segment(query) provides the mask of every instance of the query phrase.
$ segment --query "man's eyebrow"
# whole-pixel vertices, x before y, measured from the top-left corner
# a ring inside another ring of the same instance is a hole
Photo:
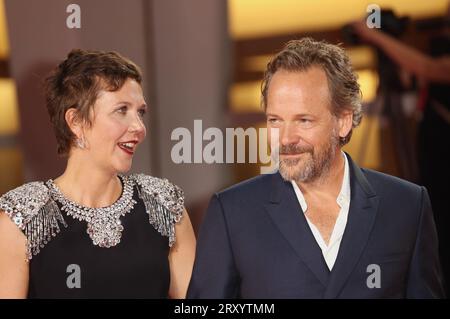
[[[294,117],[300,117],[311,116],[311,117],[315,116],[314,114],[310,113],[298,113],[300,114],[295,114]],[[266,116],[271,116],[278,117],[280,116],[272,113],[266,113]]]

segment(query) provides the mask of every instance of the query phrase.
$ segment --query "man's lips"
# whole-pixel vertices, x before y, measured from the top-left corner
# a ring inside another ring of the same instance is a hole
[[[295,158],[299,158],[302,154],[300,153],[297,153],[293,154],[280,154],[280,158],[289,159]]]
[[[284,156],[298,156],[303,154],[301,153],[282,153],[279,155]]]

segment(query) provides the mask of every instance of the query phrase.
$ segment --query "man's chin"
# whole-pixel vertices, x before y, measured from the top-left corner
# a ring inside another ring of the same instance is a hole
[[[300,160],[285,160],[280,162],[279,171],[284,180],[289,181],[293,181],[306,182],[311,180],[313,168],[311,164]]]
[[[283,168],[281,165],[279,171],[284,180],[289,181],[296,180],[299,175],[302,175],[299,173],[301,173],[300,169],[296,167],[288,167],[284,166]]]

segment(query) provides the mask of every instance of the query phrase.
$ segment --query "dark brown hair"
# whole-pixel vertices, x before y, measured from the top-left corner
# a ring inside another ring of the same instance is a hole
[[[261,104],[265,111],[267,104],[267,98],[269,85],[274,74],[279,70],[294,71],[305,71],[314,66],[319,66],[325,71],[327,78],[331,101],[331,111],[334,116],[339,116],[345,111],[352,111],[353,115],[353,119],[352,128],[346,137],[340,139],[340,145],[342,146],[349,142],[352,134],[352,129],[356,127],[360,124],[362,117],[361,94],[360,87],[348,57],[343,49],[338,46],[321,41],[316,41],[310,38],[304,38],[300,40],[294,40],[287,43],[281,52],[274,56],[267,66],[262,84],[262,97]]]
[[[75,49],[70,52],[65,60],[59,64],[45,81],[45,95],[47,108],[56,137],[57,143],[57,152],[61,155],[68,155],[70,149],[74,142],[75,136],[68,125],[65,119],[66,112],[71,108],[76,109],[78,120],[82,121],[88,125],[92,125],[92,120],[89,115],[101,90],[115,91],[119,90],[128,79],[132,79],[141,84],[142,80],[142,76],[138,66],[128,59],[115,52],[89,51]]]

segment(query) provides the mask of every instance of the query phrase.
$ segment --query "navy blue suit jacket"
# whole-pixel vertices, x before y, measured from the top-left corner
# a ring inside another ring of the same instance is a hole
[[[438,298],[443,297],[442,279],[438,253],[438,242],[429,198],[425,188],[385,174],[360,168],[348,156],[350,168],[351,200],[347,224],[336,261],[331,273],[327,267],[321,251],[308,225],[291,183],[284,181],[279,173],[258,176],[216,194],[212,198],[199,233],[196,259],[187,298]],[[367,283],[369,275],[376,273],[369,265],[378,265],[379,288]]]

